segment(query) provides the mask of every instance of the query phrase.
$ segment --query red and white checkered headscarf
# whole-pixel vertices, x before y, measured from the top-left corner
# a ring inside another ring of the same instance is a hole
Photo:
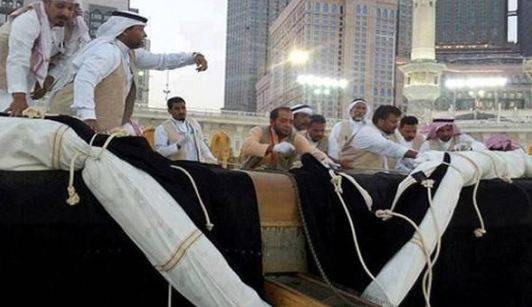
[[[453,136],[456,136],[461,134],[461,133],[454,121],[454,119],[434,119],[432,123],[424,127],[423,132],[423,133],[427,135],[427,140],[430,140],[437,139],[437,132],[442,128],[447,126],[451,126],[453,130]]]

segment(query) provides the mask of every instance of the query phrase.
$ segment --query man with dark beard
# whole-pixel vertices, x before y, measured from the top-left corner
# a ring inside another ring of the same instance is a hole
[[[68,50],[77,48],[76,43],[66,39],[63,31],[54,31],[67,26],[70,21],[74,20],[76,4],[80,4],[78,0],[43,0],[28,5],[16,11],[10,15],[8,20],[0,29],[0,111],[7,111],[13,116],[19,116],[32,102],[30,95],[36,82],[37,84],[36,90],[43,88],[48,90],[56,79],[63,73],[62,67],[71,60],[68,55]],[[86,35],[88,30],[83,22],[74,24],[71,28],[72,34],[81,36]]]
[[[373,171],[386,170],[393,169],[396,160],[403,158],[417,158],[417,152],[397,143],[395,133],[402,113],[397,107],[386,105],[378,108],[375,112],[372,119],[372,124],[366,125],[357,133],[350,138],[342,150],[341,155],[341,160],[349,161],[349,168],[354,170]]]
[[[293,126],[293,114],[289,107],[279,107],[270,112],[270,126],[255,127],[251,130],[242,147],[241,154],[244,159],[243,169],[255,169],[260,168],[280,170],[287,170],[291,168],[299,155],[307,153],[311,154],[325,165],[330,166],[335,164],[324,153],[312,146],[304,136],[296,132]]]
[[[196,70],[200,72],[207,70],[207,61],[200,53],[153,54],[142,48],[146,37],[144,29],[148,20],[137,14],[126,11],[115,11],[109,19],[98,30],[95,39],[89,43],[74,61],[74,71],[76,75],[74,81],[74,101],[72,108],[77,116],[96,131],[108,131],[126,124],[130,122],[133,111],[136,94],[136,88],[133,77],[138,69],[149,69],[162,70],[173,69],[194,64],[198,65]]]

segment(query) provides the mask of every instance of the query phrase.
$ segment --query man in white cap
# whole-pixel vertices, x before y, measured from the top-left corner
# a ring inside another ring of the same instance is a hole
[[[310,123],[310,116],[314,114],[314,113],[313,109],[309,106],[305,104],[297,104],[291,108],[292,113],[294,117],[294,121],[293,124],[296,131],[300,133],[305,134],[306,130],[307,130]]]
[[[367,103],[363,98],[357,98],[352,101],[348,107],[349,119],[336,124],[331,131],[329,136],[328,155],[332,158],[338,161],[340,157],[340,152],[351,136],[355,134],[364,126],[371,122],[369,117],[371,112]]]
[[[72,106],[76,116],[80,118],[96,131],[109,131],[130,122],[133,111],[136,94],[136,88],[133,77],[137,69],[147,69],[166,70],[196,64],[198,72],[206,71],[207,67],[207,60],[199,53],[154,54],[142,49],[146,36],[144,29],[148,20],[137,14],[126,11],[115,11],[109,19],[98,29],[95,40],[89,43],[86,47],[74,61],[74,71],[76,75],[74,81],[74,102]]]
[[[474,140],[471,136],[461,133],[461,132],[452,118],[440,118],[438,119],[434,119],[432,123],[426,128],[427,135],[427,139],[420,148],[420,152],[431,151],[448,151],[446,152],[455,151],[478,150],[486,150],[487,148],[481,143]]]
[[[74,0],[44,0],[35,2],[16,11],[10,15],[8,22],[0,28],[0,111],[10,112],[12,116],[18,116],[32,103],[30,95],[35,83],[39,84],[35,89],[49,89],[54,81],[61,76],[65,64],[69,59],[66,55],[68,48],[75,48],[76,43],[66,38],[65,31],[56,31],[57,27],[61,28],[71,24],[71,31],[81,35],[88,30],[85,24],[74,22],[76,4],[80,1]]]

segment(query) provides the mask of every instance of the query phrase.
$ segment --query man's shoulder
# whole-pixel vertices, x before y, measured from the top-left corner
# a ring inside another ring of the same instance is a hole
[[[40,24],[38,16],[34,8],[29,8],[27,11],[14,18],[15,19],[11,21],[11,30],[16,29],[19,27],[23,27],[25,31],[30,31],[28,30],[35,29],[38,33],[40,28]]]
[[[199,122],[193,117],[187,116],[186,119],[191,125],[195,126],[199,126]]]
[[[164,126],[172,123],[172,120],[170,119],[168,119],[164,121],[159,125],[159,127],[163,127]]]

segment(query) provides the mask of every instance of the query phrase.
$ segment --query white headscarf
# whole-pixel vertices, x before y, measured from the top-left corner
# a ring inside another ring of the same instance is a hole
[[[99,27],[96,34],[96,38],[89,43],[80,53],[78,57],[73,62],[76,67],[80,67],[83,62],[85,61],[88,50],[98,45],[108,43],[113,41],[119,36],[126,30],[131,27],[140,25],[145,27],[146,23],[138,19],[130,18],[122,16],[111,16],[106,22]],[[122,13],[139,17],[140,18],[144,18],[139,15],[132,12],[126,11],[117,11],[118,13]]]
[[[294,115],[300,113],[308,114],[309,115],[313,115],[314,113],[313,109],[309,106],[304,104],[297,104],[291,108],[291,110]]]
[[[372,111],[370,106],[364,99],[360,98],[355,98],[349,105],[347,111],[349,118],[352,119],[351,116],[351,111],[357,104],[362,103],[366,106],[367,110],[365,115],[363,121],[370,122],[371,122]]]

